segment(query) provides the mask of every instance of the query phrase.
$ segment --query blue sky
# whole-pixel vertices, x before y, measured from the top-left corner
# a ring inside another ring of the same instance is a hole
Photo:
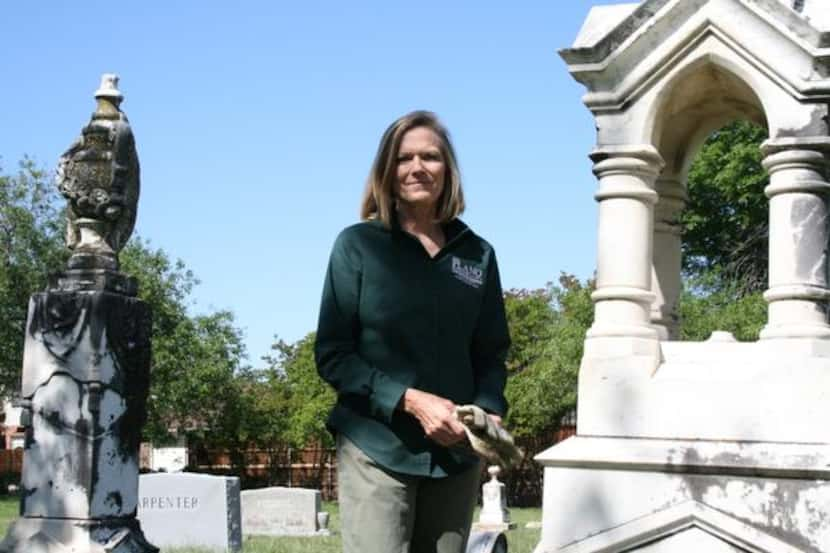
[[[556,50],[571,45],[591,5],[614,3],[582,0],[496,2],[482,1],[230,2],[48,2],[5,2],[0,23],[0,156],[3,169],[10,172],[25,153],[50,170],[94,111],[93,93],[103,72],[120,74],[125,110],[136,134],[142,174],[137,233],[186,263],[202,281],[195,293],[194,313],[230,308],[245,333],[251,362],[257,365],[276,335],[291,342],[314,330],[327,255],[338,231],[357,220],[359,197],[381,133],[394,118],[415,108],[435,110],[451,131],[460,161],[469,206],[463,219],[496,247],[505,288],[538,288],[564,271],[586,278],[594,272],[596,227],[595,182],[587,156],[595,141],[593,118],[581,102],[583,87],[572,80]]]

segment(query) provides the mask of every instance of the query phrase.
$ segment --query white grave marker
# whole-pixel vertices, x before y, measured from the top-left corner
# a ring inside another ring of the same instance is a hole
[[[473,525],[473,529],[479,531],[502,531],[515,528],[515,523],[511,523],[509,517],[509,512],[506,505],[506,494],[505,485],[497,479],[501,471],[501,467],[494,465],[487,468],[491,478],[492,479],[482,486],[482,507],[479,517],[479,521]]]
[[[141,474],[139,482],[138,518],[149,541],[160,548],[187,547],[203,547],[232,552],[241,551],[242,540],[240,505],[240,483],[238,478],[189,473],[163,474]]]
[[[297,536],[329,535],[329,531],[321,525],[322,520],[328,517],[321,517],[321,493],[317,490],[300,488],[271,487],[267,488],[243,491],[241,495],[242,509],[242,527],[245,535]]]

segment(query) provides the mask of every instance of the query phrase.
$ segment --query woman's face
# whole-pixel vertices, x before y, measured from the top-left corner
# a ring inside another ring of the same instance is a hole
[[[399,202],[413,206],[432,207],[436,206],[443,190],[445,177],[446,165],[441,149],[442,143],[441,138],[433,131],[426,127],[415,127],[406,132],[403,136],[397,156],[397,175],[393,192]]]

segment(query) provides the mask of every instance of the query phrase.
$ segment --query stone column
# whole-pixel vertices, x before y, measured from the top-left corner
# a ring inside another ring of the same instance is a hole
[[[828,196],[830,189],[827,179],[828,163],[827,154],[830,150],[830,138],[825,137],[768,140],[761,146],[765,157],[762,163],[770,175],[770,185],[764,190],[770,200],[769,269],[769,289],[763,294],[768,303],[768,323],[761,333],[761,339],[782,338],[813,338],[830,339],[830,326],[827,321],[827,303],[829,298],[827,254],[828,240]]]
[[[685,206],[687,198],[683,184],[677,177],[662,175],[657,181],[657,190],[660,198],[655,208],[652,286],[655,299],[651,309],[651,321],[657,330],[661,340],[673,340],[678,338],[680,321],[677,311],[677,305],[681,289],[681,227],[678,221],[681,212]]]
[[[590,156],[594,163],[593,173],[599,178],[599,188],[595,196],[599,204],[597,279],[597,289],[592,296],[595,303],[595,319],[587,338],[606,337],[634,337],[658,339],[658,331],[650,324],[650,310],[655,297],[651,285],[653,238],[653,209],[658,197],[654,189],[654,183],[663,165],[662,158],[651,145],[604,146],[596,150]]]

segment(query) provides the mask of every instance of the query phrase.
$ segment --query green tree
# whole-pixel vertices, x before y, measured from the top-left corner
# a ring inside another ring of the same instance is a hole
[[[505,294],[505,303],[513,344],[508,360],[508,379],[505,392],[510,408],[505,423],[524,452],[524,457],[516,470],[525,477],[507,479],[508,493],[513,500],[522,504],[538,504],[539,496],[538,484],[541,480],[541,468],[532,461],[534,455],[552,444],[565,416],[574,411],[577,403],[577,378],[583,350],[584,336],[593,319],[593,306],[590,295],[594,287],[593,281],[581,282],[571,275],[561,274],[558,286],[551,285],[541,290],[511,290]]]
[[[715,132],[708,138],[695,158],[688,176],[688,190],[689,202],[681,218],[683,229],[683,268],[689,277],[705,277],[706,283],[716,287],[735,288],[739,294],[761,291],[767,286],[768,264],[768,201],[763,191],[769,179],[761,164],[760,144],[766,137],[766,130],[745,121],[737,121]]]
[[[46,172],[38,167],[29,159],[23,159],[14,175],[3,174],[0,166],[0,394],[7,396],[19,391],[23,343],[29,296],[34,292],[45,289],[48,275],[63,266],[68,256],[64,243],[57,194]]]
[[[153,310],[153,349],[150,396],[148,403],[148,422],[145,428],[145,437],[160,444],[172,437],[171,430],[183,431],[196,438],[208,439],[218,445],[229,447],[238,443],[238,430],[244,418],[243,405],[238,405],[241,383],[236,381],[237,374],[245,370],[245,351],[242,332],[235,325],[233,314],[227,310],[192,316],[188,313],[192,290],[199,282],[181,260],[173,262],[162,249],[153,249],[141,238],[133,238],[121,253],[122,271],[137,278],[139,282],[139,297],[149,303]]]
[[[731,332],[740,341],[756,341],[766,320],[767,305],[760,292],[747,293],[738,282],[726,283],[719,281],[716,287],[707,281],[699,286],[692,285],[698,280],[706,278],[705,275],[691,282],[681,296],[678,309],[682,322],[680,340],[697,341],[705,340],[716,330]]]
[[[227,437],[234,419],[232,415],[239,412],[234,379],[237,372],[243,370],[244,350],[241,331],[235,327],[232,313],[223,311],[194,316],[188,314],[193,287],[199,282],[181,260],[173,262],[163,250],[152,250],[145,241],[135,236],[120,253],[121,271],[136,277],[139,282],[139,296],[150,304],[153,311],[153,355],[151,363],[151,393],[148,401],[149,417],[145,435],[155,440],[164,441],[172,424],[197,428],[210,425],[220,430],[213,435]],[[23,159],[16,174],[4,174],[0,168],[0,369],[0,393],[6,396],[15,394],[19,390],[25,325],[30,294],[46,288],[48,275],[64,269],[70,252],[65,246],[63,235],[65,226],[60,199],[47,171],[39,168],[30,160]]]
[[[594,288],[593,281],[581,282],[571,275],[561,274],[558,287],[551,285],[547,289],[531,291],[509,291],[504,297],[513,344],[508,361],[509,377],[505,393],[511,406],[505,423],[517,437],[532,437],[551,433],[559,427],[563,417],[576,408],[577,377],[583,349],[584,336],[593,319],[593,306],[590,295]]]
[[[530,290],[522,289],[515,289],[507,290],[504,294],[504,303],[510,332],[511,344],[506,363],[509,374],[513,375],[521,373],[538,363],[548,349],[554,334],[553,328],[557,318],[553,305],[553,287]]]
[[[333,445],[331,437],[325,426],[325,421],[336,400],[336,395],[333,389],[318,376],[314,356],[315,333],[311,332],[293,344],[278,339],[272,346],[274,355],[266,357],[274,387],[280,389],[279,395],[287,399],[289,414],[283,440],[292,447],[300,448],[316,443],[329,447]]]

